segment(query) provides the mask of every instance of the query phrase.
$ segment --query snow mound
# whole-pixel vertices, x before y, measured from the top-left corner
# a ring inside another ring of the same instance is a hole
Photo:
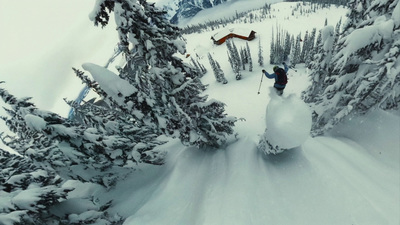
[[[91,63],[86,63],[82,65],[83,69],[90,72],[93,78],[103,89],[108,95],[113,96],[113,98],[117,100],[119,104],[124,104],[125,97],[133,94],[138,90],[127,81],[123,79],[121,79],[118,75],[104,67]]]
[[[266,110],[266,129],[264,134],[260,141],[259,148],[268,154],[272,153],[275,154],[283,152],[284,150],[294,148],[302,145],[309,136],[312,122],[310,109],[305,103],[294,95],[293,94],[287,97],[282,97],[272,94],[271,99]],[[270,92],[274,94],[274,91]]]

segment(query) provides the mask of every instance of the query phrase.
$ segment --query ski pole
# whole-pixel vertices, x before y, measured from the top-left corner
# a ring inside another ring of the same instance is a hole
[[[294,66],[289,66],[290,69],[296,72],[297,72],[297,71]]]
[[[262,82],[264,75],[263,71],[262,74],[262,75],[259,87],[258,92],[259,95],[260,93],[260,91]]]

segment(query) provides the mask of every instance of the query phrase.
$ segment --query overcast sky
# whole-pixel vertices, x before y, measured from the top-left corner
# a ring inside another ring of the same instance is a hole
[[[76,78],[71,67],[81,68],[82,63],[89,62],[104,65],[109,57],[113,52],[114,47],[118,40],[114,25],[103,29],[94,26],[88,17],[95,1],[81,0],[41,0],[37,1],[27,0],[12,1],[8,0],[0,0],[0,80],[7,82],[1,86],[19,97],[31,96],[39,108],[55,111],[65,116],[69,108],[62,99],[66,97],[71,100],[75,98],[82,86],[80,80]]]

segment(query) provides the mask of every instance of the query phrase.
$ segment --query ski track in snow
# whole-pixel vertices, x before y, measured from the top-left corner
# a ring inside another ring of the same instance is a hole
[[[143,206],[138,209],[125,223],[126,224],[232,224],[294,224],[330,224],[396,224],[399,197],[395,195],[399,182],[393,179],[398,173],[365,153],[364,149],[352,141],[321,137],[308,140],[303,146],[275,156],[267,156],[257,151],[255,143],[246,137],[226,149],[213,152],[201,151],[193,148],[183,149],[177,154],[172,162],[165,165],[162,178],[147,183],[155,188]],[[136,200],[133,198],[119,206],[127,209]],[[145,185],[137,189],[137,193],[146,193],[149,186]]]
[[[329,224],[395,225],[399,224],[400,199],[399,154],[400,144],[377,144],[386,143],[385,138],[394,139],[399,132],[399,128],[383,129],[376,130],[377,123],[389,125],[394,122],[400,124],[398,116],[388,117],[382,121],[371,120],[359,127],[369,131],[367,135],[360,135],[363,146],[348,138],[328,136],[313,138],[309,137],[302,146],[288,150],[278,155],[265,155],[257,150],[256,146],[265,129],[265,114],[273,81],[263,78],[261,94],[257,94],[261,78],[261,68],[271,69],[272,65],[258,66],[257,61],[258,38],[263,38],[264,60],[267,61],[270,33],[263,27],[271,27],[277,21],[273,20],[260,24],[237,24],[257,31],[257,40],[249,42],[254,66],[252,73],[243,71],[242,80],[236,81],[228,63],[221,60],[226,58],[226,46],[213,46],[211,42],[201,41],[217,31],[189,35],[188,53],[196,54],[209,71],[202,79],[204,83],[210,85],[206,93],[211,97],[226,103],[227,114],[246,120],[237,122],[235,129],[239,134],[238,140],[230,144],[224,149],[208,151],[184,147],[177,141],[163,147],[169,151],[169,156],[165,165],[158,167],[147,167],[117,186],[118,196],[106,195],[106,199],[113,198],[116,206],[111,210],[128,218],[124,224],[129,225],[145,224],[150,225],[263,225],[267,224],[282,225],[294,224],[298,225]],[[284,95],[296,94],[299,98],[301,91],[308,86],[308,70],[300,67],[297,71],[289,70],[289,82]],[[209,51],[219,62],[229,82],[226,86],[216,82],[206,57]],[[355,136],[360,131],[349,126],[338,130],[339,134],[346,133]],[[333,23],[339,19],[340,13],[322,11]],[[235,39],[235,43],[239,48],[245,45],[245,41]],[[295,35],[300,26],[293,26],[289,28]],[[291,22],[286,20],[281,23],[283,28]],[[307,22],[308,27],[321,27]],[[395,133],[389,136],[378,132]],[[306,21],[316,21],[311,17]]]

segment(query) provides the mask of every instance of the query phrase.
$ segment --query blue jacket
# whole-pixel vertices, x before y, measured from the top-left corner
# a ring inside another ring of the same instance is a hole
[[[275,82],[274,87],[279,88],[285,88],[286,85],[279,84],[275,83],[277,82],[277,74],[274,73],[270,74],[269,73],[265,71],[265,76],[270,79],[275,79]],[[289,69],[287,65],[285,63],[284,65],[284,69],[286,73],[287,73]]]

